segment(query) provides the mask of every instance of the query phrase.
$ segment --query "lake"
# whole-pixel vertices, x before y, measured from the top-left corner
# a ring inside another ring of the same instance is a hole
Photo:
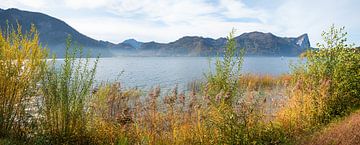
[[[96,79],[97,83],[105,81],[113,82],[114,81],[120,81],[122,85],[127,88],[132,87],[136,87],[144,89],[147,89],[158,86],[169,89],[178,85],[179,89],[186,89],[186,84],[194,80],[200,80],[204,78],[204,73],[208,72],[214,68],[214,58],[209,64],[209,58],[205,57],[115,57],[113,58],[100,58],[95,79]],[[289,64],[298,60],[296,57],[245,57],[242,72],[247,73],[263,74],[278,75],[290,72]]]

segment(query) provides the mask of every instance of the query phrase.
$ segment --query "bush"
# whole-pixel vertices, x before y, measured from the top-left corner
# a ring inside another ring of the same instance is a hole
[[[323,35],[324,44],[318,44],[318,49],[310,50],[304,54],[305,61],[294,66],[292,76],[293,74],[293,88],[289,90],[290,98],[287,108],[280,113],[280,120],[287,122],[288,126],[287,126],[293,133],[297,131],[306,131],[328,123],[335,118],[346,115],[353,109],[359,106],[360,102],[360,84],[360,56],[359,49],[354,49],[352,45],[346,44],[346,37],[347,33],[343,32],[345,27],[337,29],[333,25],[328,32],[323,32],[322,37]]]
[[[65,58],[64,59],[64,63],[59,66],[56,62],[55,58],[48,64],[46,69],[44,69],[44,76],[41,80],[41,90],[42,104],[40,110],[43,117],[41,121],[41,138],[43,138],[45,142],[53,144],[54,143],[75,143],[82,144],[87,143],[89,138],[87,135],[87,126],[90,121],[87,112],[89,108],[89,102],[91,98],[91,93],[97,62],[97,60],[92,68],[89,68],[89,59],[83,59],[82,49],[76,47],[71,50],[71,41],[69,38],[67,41]],[[80,59],[75,57],[80,56]]]
[[[41,71],[45,65],[47,54],[46,49],[43,49],[39,43],[38,33],[32,24],[30,31],[23,34],[21,30],[21,26],[18,24],[16,29],[8,27],[4,30],[0,30],[0,137],[17,137],[25,140],[34,129],[34,126],[36,115],[34,111],[35,96],[37,95],[37,85],[42,75]]]
[[[217,57],[215,61],[215,73],[210,72],[205,75],[206,79],[206,86],[204,86],[204,93],[213,101],[225,101],[229,103],[235,102],[235,97],[241,95],[239,90],[238,83],[239,78],[241,75],[240,71],[242,66],[244,53],[244,49],[240,50],[236,50],[236,42],[234,38],[235,31],[234,28],[227,38],[227,43],[224,49],[224,54],[223,58]]]

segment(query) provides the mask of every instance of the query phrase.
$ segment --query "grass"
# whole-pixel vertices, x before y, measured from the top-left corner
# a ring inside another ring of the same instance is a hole
[[[352,112],[349,116],[336,119],[333,121],[328,125],[315,133],[311,136],[305,141],[301,144],[310,144],[314,145],[327,144],[344,144],[342,145],[351,144],[359,144],[360,138],[359,132],[360,130],[360,114],[359,110],[357,110]]]
[[[303,139],[335,119],[345,116],[358,107],[359,101],[359,52],[350,45],[345,44],[343,29],[336,29],[332,27],[328,33],[324,33],[325,45],[319,45],[321,49],[307,52],[305,56],[307,61],[294,66],[292,73],[279,76],[244,74],[240,73],[244,51],[235,50],[234,30],[229,34],[224,59],[215,59],[216,71],[207,73],[205,82],[188,84],[192,91],[185,94],[180,92],[176,87],[168,93],[161,93],[161,88],[155,88],[151,90],[126,89],[119,83],[104,83],[94,87],[93,82],[97,62],[93,67],[89,65],[89,59],[83,58],[82,50],[72,46],[68,40],[64,62],[60,67],[56,66],[55,61],[46,61],[47,52],[38,42],[38,35],[34,28],[26,35],[22,35],[19,29],[8,29],[0,36],[0,136],[0,144],[163,144],[292,144],[301,143]]]

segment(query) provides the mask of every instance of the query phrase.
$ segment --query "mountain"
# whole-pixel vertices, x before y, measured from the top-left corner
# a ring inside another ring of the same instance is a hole
[[[162,43],[152,42],[142,43],[142,45],[136,50],[138,55],[146,56],[150,55],[151,56],[208,56],[215,55],[217,50],[213,48],[222,48],[226,43],[226,39],[223,38],[216,40],[210,38],[206,38],[195,36],[185,36],[173,42],[167,43]]]
[[[6,28],[7,24],[16,26],[17,22],[23,27],[23,31],[30,29],[30,25],[34,24],[39,32],[41,43],[48,46],[52,52],[57,54],[60,57],[64,55],[65,41],[68,36],[71,35],[73,41],[83,47],[85,51],[91,51],[94,57],[99,54],[104,57],[119,56],[119,55],[138,56],[207,56],[222,55],[227,41],[225,38],[221,38],[215,39],[196,36],[186,36],[170,43],[146,42],[140,42],[134,39],[129,39],[117,44],[115,44],[105,41],[101,41],[93,39],[79,32],[67,24],[63,21],[45,14],[34,12],[24,11],[12,8],[4,10],[0,9],[0,28]],[[235,37],[237,44],[237,50],[244,48],[247,56],[296,56],[311,47],[307,33],[297,37],[290,38],[288,37],[279,37],[270,33],[254,32],[241,34],[240,36]]]
[[[246,54],[249,55],[272,56],[296,56],[298,55],[307,49],[310,48],[310,43],[307,34],[304,34],[298,37],[294,38],[284,38],[276,36],[270,33],[254,32],[250,32],[252,33],[245,33],[235,38],[239,48],[245,48],[246,50]]]
[[[298,37],[293,38],[281,37],[276,36],[270,33],[255,32],[245,33],[234,38],[237,43],[237,50],[244,48],[247,56],[296,56],[300,54],[310,48],[310,44],[309,39],[307,34],[304,34]],[[141,45],[137,48],[133,48],[131,49],[137,52],[132,54],[147,56],[207,56],[222,55],[225,46],[227,41],[225,38],[214,39],[210,38],[206,38],[195,36],[185,36],[173,42],[167,43],[159,43],[155,42],[137,43]],[[139,41],[133,40],[137,42]]]
[[[142,42],[139,42],[134,39],[128,39],[124,41],[123,40],[122,44],[128,44],[132,46],[132,47],[136,49],[140,48],[140,47],[142,44]]]
[[[104,48],[114,45],[108,42],[95,40],[85,35],[80,33],[76,30],[67,24],[63,21],[47,15],[45,14],[34,12],[24,11],[12,8],[5,10],[0,10],[0,28],[7,28],[7,22],[9,26],[16,26],[18,22],[22,27],[23,31],[30,29],[31,24],[34,24],[39,32],[39,36],[41,43],[48,46],[50,50],[60,56],[63,56],[65,43],[68,36],[71,35],[72,41],[76,42],[85,48],[83,50],[90,50],[94,53],[100,53],[105,56],[110,56],[111,54],[109,50]]]

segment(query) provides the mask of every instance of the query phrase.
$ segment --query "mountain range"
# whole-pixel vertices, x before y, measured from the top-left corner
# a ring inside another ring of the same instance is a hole
[[[94,56],[99,54],[103,57],[122,56],[209,56],[220,55],[223,53],[227,40],[226,38],[221,38],[215,39],[196,36],[186,36],[170,43],[146,42],[140,42],[134,39],[129,39],[117,44],[106,41],[96,40],[85,35],[79,32],[61,20],[42,13],[19,10],[14,8],[8,9],[0,9],[0,27],[3,29],[9,26],[16,26],[17,23],[22,26],[23,31],[30,29],[31,24],[34,24],[38,30],[41,43],[49,48],[52,53],[56,53],[57,57],[62,57],[64,55],[66,38],[70,35],[73,41],[83,47],[85,51],[91,51]],[[236,37],[235,40],[237,43],[237,49],[244,48],[246,56],[297,56],[311,47],[307,33],[297,37],[280,37],[276,36],[271,33],[253,32],[248,33],[244,33]]]

